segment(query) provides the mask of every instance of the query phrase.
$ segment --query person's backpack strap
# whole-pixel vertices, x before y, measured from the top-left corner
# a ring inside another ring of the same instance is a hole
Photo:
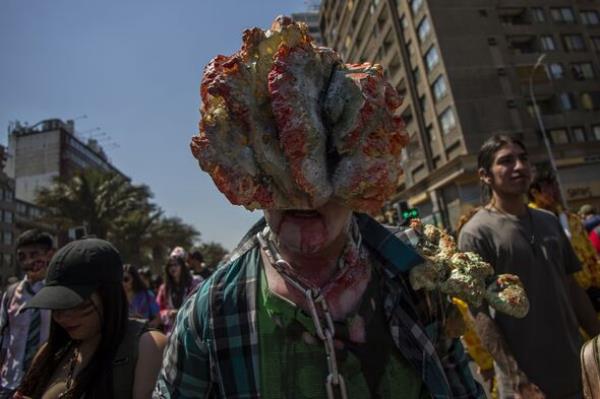
[[[600,398],[600,356],[598,335],[591,340],[585,343],[581,350],[580,354],[582,371],[583,392],[586,399]]]
[[[149,331],[146,320],[129,319],[125,335],[121,343],[118,348],[117,353],[113,362],[113,387],[115,399],[127,398],[131,398],[133,393],[133,385],[135,377],[135,368],[137,363],[139,346],[139,340],[142,334]]]

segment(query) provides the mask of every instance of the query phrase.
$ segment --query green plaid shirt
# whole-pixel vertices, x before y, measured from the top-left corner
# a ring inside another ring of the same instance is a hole
[[[256,234],[264,228],[265,223],[262,219],[246,235],[232,255],[229,264],[217,270],[180,309],[175,328],[170,338],[153,398],[261,398],[258,338],[256,311],[258,279],[261,265]],[[424,298],[425,293],[413,291],[407,282],[407,271],[424,260],[408,245],[409,241],[401,230],[387,229],[366,215],[356,214],[356,218],[365,244],[384,267],[386,278],[383,285],[384,310],[395,346],[419,373],[432,398],[485,398],[482,388],[472,378],[462,346],[458,339],[446,339],[441,331],[446,309],[450,306],[447,299],[437,294]]]

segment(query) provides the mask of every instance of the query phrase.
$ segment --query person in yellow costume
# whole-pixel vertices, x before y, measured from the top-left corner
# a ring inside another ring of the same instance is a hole
[[[558,218],[582,266],[582,270],[573,274],[579,285],[586,290],[597,312],[600,310],[600,297],[597,293],[600,286],[600,260],[590,240],[581,220],[576,213],[573,213],[564,208],[560,199],[560,193],[556,179],[554,175],[547,173],[542,173],[535,177],[530,186],[529,193],[529,197],[530,201],[529,206],[533,208],[541,208],[549,211],[555,214]]]

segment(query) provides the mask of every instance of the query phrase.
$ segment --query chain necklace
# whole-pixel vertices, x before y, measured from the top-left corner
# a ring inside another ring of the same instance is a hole
[[[339,373],[333,339],[335,335],[335,329],[332,317],[325,297],[321,289],[312,287],[307,281],[303,279],[294,272],[292,267],[281,255],[270,239],[266,238],[269,231],[267,227],[263,232],[257,233],[257,238],[263,252],[274,269],[289,283],[295,288],[304,294],[317,337],[322,341],[324,346],[327,360],[327,364],[329,373],[325,381],[325,386],[328,399],[336,399],[335,392],[339,392],[339,396],[343,399],[348,399],[345,381],[342,375]],[[317,308],[317,305],[324,317],[325,325],[322,324]]]
[[[58,399],[64,398],[68,394],[72,387],[74,378],[74,372],[76,367],[79,354],[79,349],[77,345],[74,349],[68,364],[68,371],[67,376],[65,382],[65,391],[59,394]]]

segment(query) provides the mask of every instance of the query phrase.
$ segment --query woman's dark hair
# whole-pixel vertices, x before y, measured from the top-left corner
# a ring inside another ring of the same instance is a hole
[[[179,308],[181,305],[185,296],[187,288],[192,284],[193,280],[192,276],[183,258],[179,257],[171,257],[164,266],[164,275],[163,280],[166,286],[166,292],[168,296],[170,296],[175,308]],[[181,268],[180,280],[177,284],[169,272],[169,266],[172,262],[176,262]]]
[[[62,398],[79,398],[85,395],[85,399],[100,399],[113,397],[113,361],[126,330],[128,318],[128,304],[123,288],[121,284],[102,284],[96,291],[101,300],[102,305],[101,328],[101,339],[88,365],[75,377],[72,388]],[[62,327],[52,319],[48,341],[43,345],[25,376],[18,390],[21,394],[35,398],[40,398],[46,390],[50,379],[65,357],[72,353],[71,348],[76,344]]]
[[[124,275],[129,274],[132,280],[132,288],[134,293],[136,294],[140,292],[145,292],[148,288],[141,278],[138,272],[137,268],[130,264],[124,264],[123,269]]]
[[[478,157],[478,171],[483,169],[486,174],[489,174],[494,161],[495,155],[501,148],[507,145],[512,144],[519,145],[527,154],[527,150],[524,144],[518,139],[512,136],[499,134],[500,135],[495,135],[486,140],[479,150]],[[492,195],[490,186],[481,181],[480,180],[481,190],[481,201],[485,206],[490,200]]]

